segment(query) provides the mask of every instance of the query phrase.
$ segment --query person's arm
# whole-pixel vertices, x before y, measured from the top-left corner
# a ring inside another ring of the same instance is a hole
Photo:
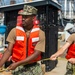
[[[64,46],[58,50],[55,54],[51,55],[50,60],[56,60],[57,58],[58,57],[63,54],[66,49],[70,46],[70,43],[66,42]]]
[[[5,51],[0,61],[0,66],[1,68],[6,61],[7,61],[10,56],[12,52],[12,49],[13,45],[14,44],[10,43],[9,42],[7,50]]]
[[[7,68],[10,70],[12,70],[17,69],[15,68],[21,65],[25,65],[31,62],[31,60],[36,59],[41,52],[36,50],[35,51],[32,55],[28,57],[24,60],[18,61],[19,62],[14,62]]]
[[[75,58],[71,58],[67,60],[71,63],[74,64],[75,64]]]
[[[35,50],[35,52],[31,55],[29,56],[24,60],[17,62],[17,65],[22,65],[20,64],[28,63],[34,59],[35,59],[40,55],[41,51]]]
[[[13,46],[15,41],[14,42],[15,38],[15,28],[13,28],[10,32],[6,40],[8,42],[9,42],[8,46],[6,50],[3,55],[2,59],[0,61],[0,67],[4,66],[3,65],[8,59],[11,55]],[[14,34],[13,35],[13,33],[14,33]]]

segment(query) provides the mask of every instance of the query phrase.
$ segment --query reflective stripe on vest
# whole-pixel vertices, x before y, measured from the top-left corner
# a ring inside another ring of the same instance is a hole
[[[17,61],[15,62],[26,59],[27,55],[26,57],[26,53],[28,52],[28,56],[29,56],[34,53],[34,49],[36,45],[39,40],[39,27],[38,26],[34,26],[30,33],[29,40],[28,38],[28,48],[25,47],[27,47],[26,44],[27,46],[27,37],[25,32],[22,27],[18,26],[16,28],[16,41],[13,48],[12,60]],[[40,55],[34,60],[33,61],[41,60],[39,59],[41,59],[41,55]],[[29,50],[27,51],[26,49],[27,49]]]

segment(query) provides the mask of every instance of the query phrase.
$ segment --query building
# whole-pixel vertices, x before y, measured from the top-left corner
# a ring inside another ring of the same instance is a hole
[[[75,0],[58,0],[58,1],[61,5],[61,16],[62,14],[61,20],[63,20],[64,24],[69,23],[67,22],[74,23],[75,23]]]

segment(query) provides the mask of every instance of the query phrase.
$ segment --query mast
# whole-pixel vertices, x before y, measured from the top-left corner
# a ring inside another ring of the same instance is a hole
[[[0,0],[0,6],[6,5],[5,4],[4,0]]]
[[[67,12],[67,0],[65,0],[65,5],[64,10],[65,8],[64,14],[64,18],[66,18]]]

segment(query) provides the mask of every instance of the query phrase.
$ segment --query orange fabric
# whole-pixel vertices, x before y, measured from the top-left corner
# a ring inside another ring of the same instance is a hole
[[[21,15],[17,17],[17,26],[21,26],[22,24],[22,16]]]
[[[17,16],[17,26],[21,26],[22,24],[22,15],[18,15],[20,16]],[[22,10],[21,9],[18,13],[18,14],[24,11]]]
[[[26,34],[24,31],[17,29],[16,30],[16,36],[20,36],[24,37],[24,40],[16,40],[16,44],[15,42],[13,49],[12,60],[17,61],[15,62],[26,59],[26,57],[27,57],[34,53],[34,49],[36,44],[37,44],[38,41],[34,42],[31,40],[34,38],[39,37],[39,30],[32,32],[31,30],[30,36],[27,43],[27,39]],[[41,58],[40,54],[35,60],[32,61],[35,61],[42,59]],[[38,26],[34,26],[32,30],[36,28],[38,28]],[[28,44],[28,45],[27,46],[27,44]]]
[[[68,49],[68,51],[66,57],[67,59],[74,58],[75,58],[75,43],[71,45]]]
[[[0,55],[0,60],[2,58],[3,54],[1,52]]]
[[[33,23],[35,25],[39,25],[39,21],[36,17],[35,15]]]

